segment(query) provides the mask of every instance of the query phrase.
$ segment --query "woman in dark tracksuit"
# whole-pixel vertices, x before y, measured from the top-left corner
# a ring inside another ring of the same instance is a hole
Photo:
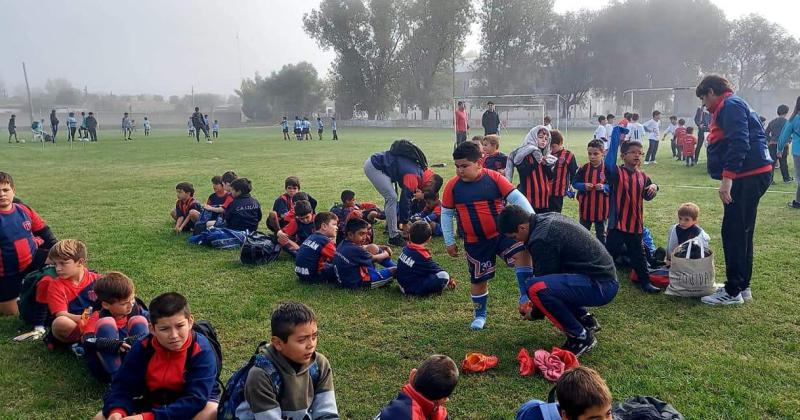
[[[765,133],[758,116],[743,99],[733,94],[733,88],[729,81],[719,75],[709,75],[702,80],[696,89],[696,94],[712,114],[707,140],[708,172],[711,177],[720,181],[719,193],[724,209],[721,233],[725,258],[727,279],[724,287],[719,289],[713,294],[702,298],[703,303],[714,305],[740,304],[752,298],[750,291],[753,260],[753,238],[759,200],[768,189],[772,179],[772,160],[769,155]]]

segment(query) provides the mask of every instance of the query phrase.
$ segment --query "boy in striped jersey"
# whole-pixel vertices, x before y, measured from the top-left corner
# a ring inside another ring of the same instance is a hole
[[[574,198],[574,192],[571,188],[571,182],[575,177],[578,167],[573,153],[565,149],[563,145],[563,135],[556,129],[551,132],[551,143],[550,145],[551,155],[557,158],[553,166],[553,173],[549,211],[554,212],[561,213],[563,206],[564,195]]]
[[[652,200],[656,195],[658,188],[645,173],[639,170],[642,154],[642,144],[633,140],[620,144],[620,135],[625,133],[627,129],[623,127],[617,127],[612,135],[611,142],[605,160],[605,174],[611,189],[611,198],[612,209],[606,246],[609,252],[615,260],[624,253],[629,259],[638,277],[641,289],[647,293],[657,293],[661,290],[651,285],[644,250],[642,246],[642,238],[644,222],[643,217],[643,200]],[[620,148],[623,164],[617,167],[617,152]]]
[[[604,146],[601,140],[595,139],[590,141],[587,147],[589,162],[578,170],[573,179],[573,187],[578,191],[577,196],[579,204],[579,220],[580,224],[590,230],[593,223],[594,225],[597,239],[605,245],[606,239],[606,224],[609,213],[609,187],[605,174],[605,166],[603,160],[603,154]]]

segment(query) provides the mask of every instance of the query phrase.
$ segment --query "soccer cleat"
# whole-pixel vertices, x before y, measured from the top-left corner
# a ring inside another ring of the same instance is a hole
[[[469,327],[473,330],[481,330],[485,327],[486,319],[485,317],[476,317],[472,322]]]
[[[565,343],[561,347],[561,349],[569,351],[578,357],[587,352],[597,345],[597,341],[591,332],[587,331],[586,333],[586,337],[583,339],[572,337],[568,337]]]
[[[462,372],[467,373],[475,373],[482,372],[497,366],[498,362],[498,357],[475,352],[471,352],[466,354],[465,358],[462,362],[461,367]]]
[[[790,177],[790,178],[783,180],[784,184],[788,184],[793,182],[794,180],[794,178]]]
[[[391,245],[399,247],[404,247],[406,244],[405,240],[400,236],[399,235],[394,237],[389,238],[387,242]]]
[[[800,209],[800,202],[798,202],[795,200],[794,200],[786,205],[790,208],[796,209]]]
[[[742,299],[746,302],[754,300],[753,299],[752,292],[750,287],[748,287],[741,292]]]
[[[724,287],[719,287],[716,292],[710,295],[701,298],[701,302],[710,305],[729,305],[740,304],[744,303],[741,293],[734,296],[728,294]]]
[[[601,329],[601,327],[597,320],[593,315],[590,313],[579,319],[579,321],[584,328],[588,331],[593,334],[599,332]]]
[[[656,294],[661,292],[661,289],[652,285],[652,284],[648,282],[646,283],[642,282],[640,285],[641,290],[646,293],[651,294]]]

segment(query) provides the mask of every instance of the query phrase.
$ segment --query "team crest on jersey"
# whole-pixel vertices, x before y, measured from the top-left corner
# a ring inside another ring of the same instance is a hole
[[[27,231],[31,231],[32,227],[32,225],[31,221],[25,220],[27,221],[23,221],[22,225],[25,230]]]

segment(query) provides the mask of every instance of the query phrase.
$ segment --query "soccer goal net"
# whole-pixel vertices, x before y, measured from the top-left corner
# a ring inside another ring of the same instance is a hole
[[[545,117],[549,117],[552,128],[556,129],[565,128],[565,121],[561,116],[564,112],[564,106],[563,97],[557,94],[515,94],[511,95],[501,95],[465,96],[453,98],[453,106],[456,107],[459,101],[464,103],[471,127],[480,127],[483,114],[488,108],[488,103],[492,101],[501,121],[501,127],[505,129],[514,128],[527,129],[545,123]]]

